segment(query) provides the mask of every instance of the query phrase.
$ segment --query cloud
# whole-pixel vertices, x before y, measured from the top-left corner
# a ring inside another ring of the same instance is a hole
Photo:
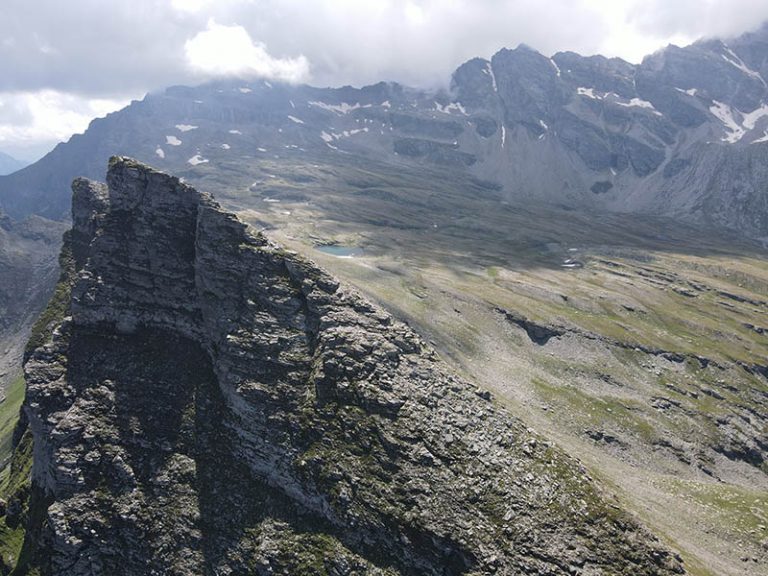
[[[475,56],[489,57],[502,47],[526,43],[545,53],[566,49],[596,52],[604,32],[599,12],[581,0],[385,0],[328,0],[309,2],[302,0],[261,0],[258,12],[233,5],[223,18],[230,18],[246,28],[252,36],[265,42],[277,53],[302,53],[307,55],[312,65],[312,82],[322,85],[365,84],[387,79],[420,86],[432,86],[448,83],[453,70],[464,61]]]
[[[294,83],[309,79],[309,62],[303,55],[293,58],[275,58],[270,56],[264,43],[253,41],[247,31],[240,25],[229,26],[219,25],[212,18],[208,23],[205,31],[200,32],[185,43],[186,62],[192,70],[206,76],[219,76],[262,77]]]
[[[38,154],[40,149],[50,148],[58,142],[67,140],[73,134],[83,132],[93,118],[103,116],[128,104],[128,100],[98,99],[87,99],[74,95],[52,90],[6,93],[0,94],[0,149],[20,158],[33,157]]]
[[[672,2],[667,0],[632,0],[627,10],[628,22],[640,32],[653,34],[660,37],[677,34],[683,34],[691,38],[710,37],[718,37],[729,38],[757,28],[768,19],[768,4],[763,0],[678,0]]]
[[[180,12],[193,13],[199,12],[213,3],[216,0],[171,0],[171,4],[172,8]]]
[[[363,84],[385,79],[420,85],[447,83],[452,69],[473,56],[489,57],[500,48],[525,43],[548,55],[561,50],[621,56],[635,61],[671,40],[681,42],[703,36],[740,33],[768,17],[768,4],[763,0],[544,0],[232,0],[133,0],[129,2],[105,2],[101,0],[69,0],[64,11],[59,0],[3,0],[3,17],[0,21],[0,90],[24,91],[50,89],[104,98],[134,96],[172,84],[199,82],[235,67],[200,52],[205,43],[231,47],[230,53],[245,68],[243,54],[249,57],[251,73],[306,80],[322,85]],[[234,52],[235,42],[245,51]],[[234,35],[225,39],[224,29]]]

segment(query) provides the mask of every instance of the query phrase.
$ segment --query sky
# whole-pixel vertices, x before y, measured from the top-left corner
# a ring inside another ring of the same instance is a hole
[[[361,85],[387,80],[423,87],[446,85],[455,67],[474,56],[489,57],[499,49],[524,43],[547,55],[563,50],[622,57],[632,63],[668,44],[686,45],[701,37],[732,37],[755,28],[768,18],[767,0],[129,0],[0,0],[0,151],[30,162],[87,127],[90,120],[126,106],[130,101],[173,84],[195,84],[225,76],[256,77],[324,86]]]

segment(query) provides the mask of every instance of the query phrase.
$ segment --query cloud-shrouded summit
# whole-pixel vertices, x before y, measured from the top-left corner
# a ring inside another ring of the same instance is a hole
[[[768,4],[760,0],[685,0],[674,2],[629,0],[619,3],[604,0],[343,0],[138,0],[129,3],[71,0],[64,9],[55,0],[5,0],[0,22],[0,150],[25,158],[37,156],[54,143],[84,129],[91,118],[124,105],[131,99],[171,84],[191,84],[222,76],[260,77],[321,85],[364,84],[389,79],[423,87],[447,83],[453,68],[475,55],[487,57],[502,47],[525,43],[547,55],[567,49],[586,54],[601,53],[634,61],[668,43],[686,43],[703,36],[733,36],[756,27],[768,17]]]

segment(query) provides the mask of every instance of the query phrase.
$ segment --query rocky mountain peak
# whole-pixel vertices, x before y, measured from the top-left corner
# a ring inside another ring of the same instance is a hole
[[[44,574],[433,574],[569,574],[573,573],[662,575],[682,572],[681,563],[633,519],[608,502],[581,466],[510,416],[488,394],[451,373],[415,333],[311,263],[253,232],[209,197],[173,177],[128,158],[111,159],[106,186],[81,179],[74,182],[73,228],[63,254],[72,254],[54,300],[70,294],[66,308],[45,313],[51,319],[26,363],[25,436],[35,445],[32,486],[17,497],[29,499],[25,560]]]

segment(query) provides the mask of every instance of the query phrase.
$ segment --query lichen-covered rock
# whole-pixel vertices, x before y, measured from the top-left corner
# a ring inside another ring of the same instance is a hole
[[[30,356],[25,367],[28,389],[25,411],[34,439],[33,489],[47,509],[27,536],[41,573],[59,575],[179,574],[393,574],[662,575],[682,572],[681,563],[633,519],[605,501],[582,467],[504,412],[487,393],[453,375],[414,332],[307,261],[252,232],[208,197],[174,178],[128,159],[112,158],[105,187],[81,180],[76,183],[70,250],[79,269],[72,285],[70,314]]]

